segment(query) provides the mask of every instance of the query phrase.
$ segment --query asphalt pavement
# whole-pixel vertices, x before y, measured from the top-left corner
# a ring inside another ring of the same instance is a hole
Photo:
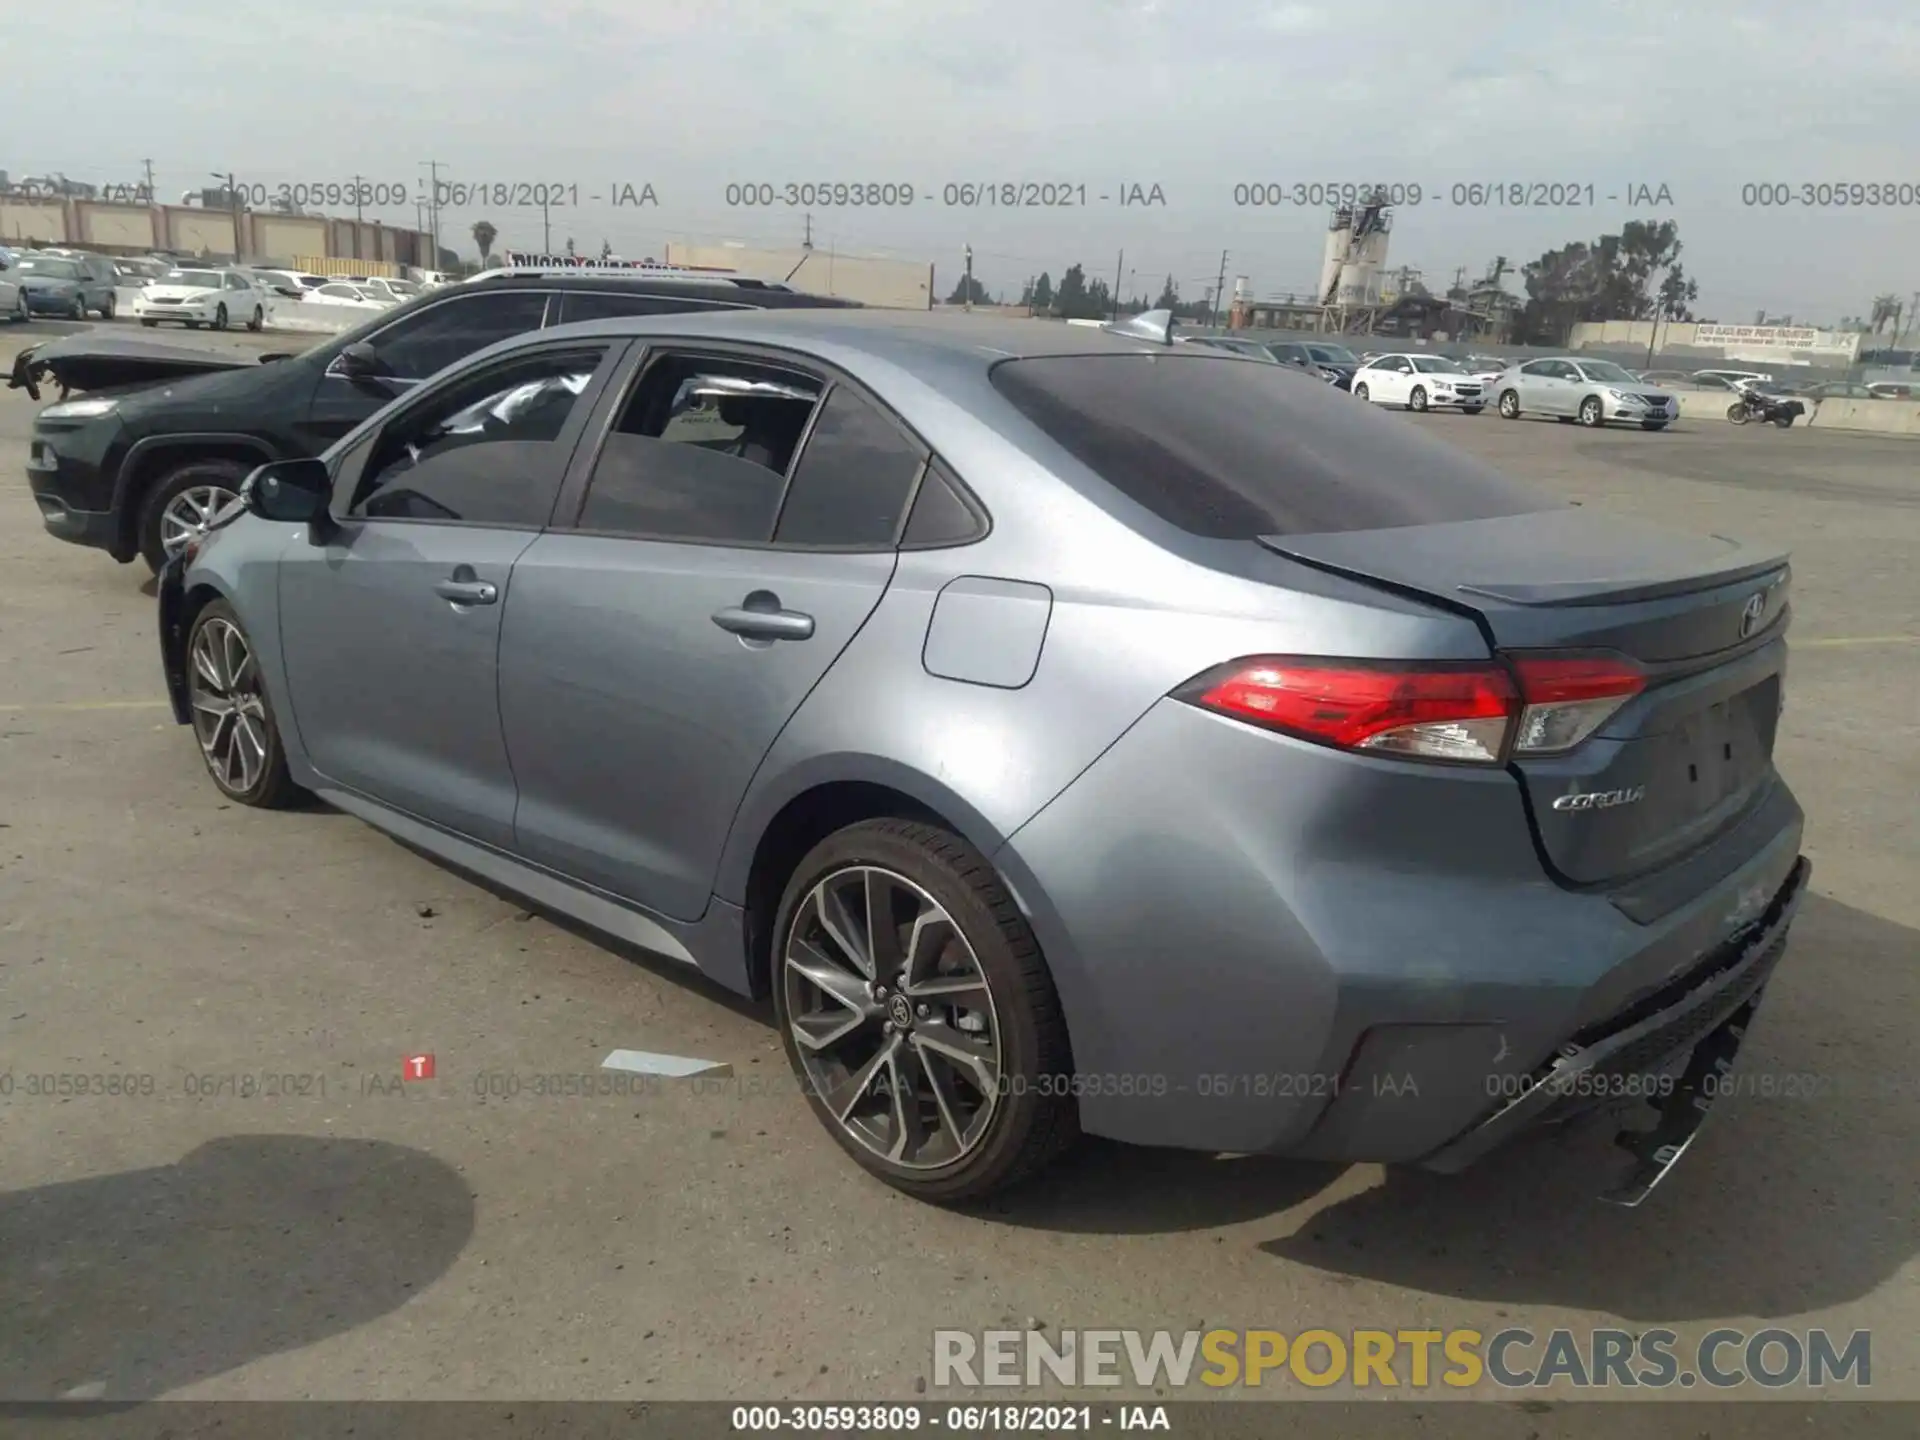
[[[1592,1199],[1604,1135],[1527,1142],[1458,1177],[1136,1150],[1091,1141],[1033,1187],[973,1214],[915,1204],[863,1176],[825,1136],[794,1090],[768,1015],[648,957],[617,952],[474,885],[337,812],[260,813],[223,802],[162,701],[146,572],[47,537],[23,482],[30,402],[0,390],[0,1072],[14,1077],[0,1105],[0,1398],[927,1398],[934,1328],[1550,1327],[1871,1329],[1874,1398],[1920,1399],[1920,1062],[1920,843],[1914,705],[1920,683],[1920,445],[1879,437],[1691,422],[1661,435],[1441,414],[1404,418],[1584,505],[1792,547],[1797,615],[1779,762],[1806,807],[1814,888],[1740,1064],[1752,1074],[1814,1079],[1726,1100],[1673,1176],[1644,1208],[1623,1212]],[[726,1082],[645,1084],[629,1095],[532,1094],[541,1077],[592,1076],[615,1047],[726,1061]],[[27,1095],[24,1076],[120,1076],[117,1093]],[[402,1057],[432,1055],[432,1079],[402,1080]],[[0,362],[27,335],[0,331]]]

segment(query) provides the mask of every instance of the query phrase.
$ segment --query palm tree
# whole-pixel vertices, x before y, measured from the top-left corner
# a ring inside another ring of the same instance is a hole
[[[481,219],[472,225],[471,234],[479,250],[481,261],[484,268],[489,257],[498,232],[489,220]]]

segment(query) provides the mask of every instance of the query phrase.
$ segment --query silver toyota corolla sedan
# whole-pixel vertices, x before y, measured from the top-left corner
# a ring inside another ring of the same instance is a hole
[[[770,1001],[803,1092],[834,1139],[873,1174],[921,1198],[958,1202],[1031,1175],[1080,1131],[1146,1144],[1458,1168],[1517,1132],[1599,1107],[1641,1117],[1609,1195],[1637,1203],[1687,1144],[1779,958],[1806,879],[1800,810],[1772,763],[1787,647],[1786,558],[1558,504],[1287,367],[1153,338],[1019,321],[859,311],[641,317],[546,330],[495,346],[423,383],[317,458],[258,469],[234,515],[162,571],[159,630],[173,706],[226,797],[273,808],[313,795],[529,901]]]

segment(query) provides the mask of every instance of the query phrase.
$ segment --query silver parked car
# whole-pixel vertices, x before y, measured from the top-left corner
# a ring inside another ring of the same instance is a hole
[[[1634,423],[1647,430],[1661,430],[1679,416],[1679,402],[1671,392],[1650,385],[1611,361],[1565,357],[1525,361],[1508,369],[1488,387],[1499,414],[1510,421],[1528,413],[1549,416],[1595,428],[1613,422]]]
[[[528,333],[439,372],[314,458],[263,466],[210,534],[190,541],[160,573],[160,645],[174,710],[225,797],[272,808],[309,792],[489,882],[772,1003],[791,1063],[820,1122],[872,1174],[929,1200],[974,1198],[1033,1173],[1081,1130],[1137,1143],[1458,1168],[1516,1133],[1622,1095],[1663,1097],[1612,1196],[1635,1203],[1685,1146],[1780,954],[1806,878],[1800,809],[1772,763],[1789,625],[1786,557],[1554,503],[1284,365],[1249,364],[1204,346],[978,317],[794,311],[620,319]]]
[[[31,309],[26,287],[20,283],[15,266],[15,252],[0,246],[0,318],[15,324],[25,324],[31,320]]]

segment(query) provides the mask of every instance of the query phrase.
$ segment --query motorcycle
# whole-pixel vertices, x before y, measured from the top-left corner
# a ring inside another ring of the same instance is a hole
[[[1751,421],[1772,423],[1780,428],[1790,428],[1805,411],[1805,405],[1797,399],[1765,393],[1752,386],[1744,390],[1727,411],[1727,420],[1736,425],[1743,425]]]

